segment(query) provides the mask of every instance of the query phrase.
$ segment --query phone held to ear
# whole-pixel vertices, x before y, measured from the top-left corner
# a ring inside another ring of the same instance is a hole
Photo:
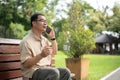
[[[46,32],[49,34],[51,32],[51,28],[48,26],[47,25]]]

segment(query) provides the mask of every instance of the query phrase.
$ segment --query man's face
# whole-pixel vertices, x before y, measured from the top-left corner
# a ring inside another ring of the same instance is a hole
[[[33,28],[34,28],[42,32],[46,31],[47,22],[45,16],[39,15],[37,20],[33,22]]]

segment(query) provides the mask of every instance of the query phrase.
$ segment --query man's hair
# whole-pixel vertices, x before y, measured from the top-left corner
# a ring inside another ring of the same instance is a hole
[[[32,15],[31,18],[31,27],[32,25],[32,21],[36,21],[37,20],[39,15],[44,16],[46,16],[44,14],[40,13],[36,13]]]

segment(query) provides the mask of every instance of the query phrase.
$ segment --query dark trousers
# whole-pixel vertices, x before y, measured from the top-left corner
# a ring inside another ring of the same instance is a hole
[[[49,67],[45,67],[43,68],[37,69],[34,73],[31,79],[29,80],[72,80],[70,76],[70,72],[69,69],[65,68],[53,68]]]

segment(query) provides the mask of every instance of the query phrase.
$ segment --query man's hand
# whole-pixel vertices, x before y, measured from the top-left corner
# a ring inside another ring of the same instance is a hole
[[[40,55],[43,57],[48,57],[46,56],[51,55],[53,50],[52,47],[45,47],[42,51]]]
[[[50,37],[50,39],[55,38],[55,33],[53,28],[51,28],[51,30],[49,34],[46,32],[44,33],[48,34],[46,35]]]

